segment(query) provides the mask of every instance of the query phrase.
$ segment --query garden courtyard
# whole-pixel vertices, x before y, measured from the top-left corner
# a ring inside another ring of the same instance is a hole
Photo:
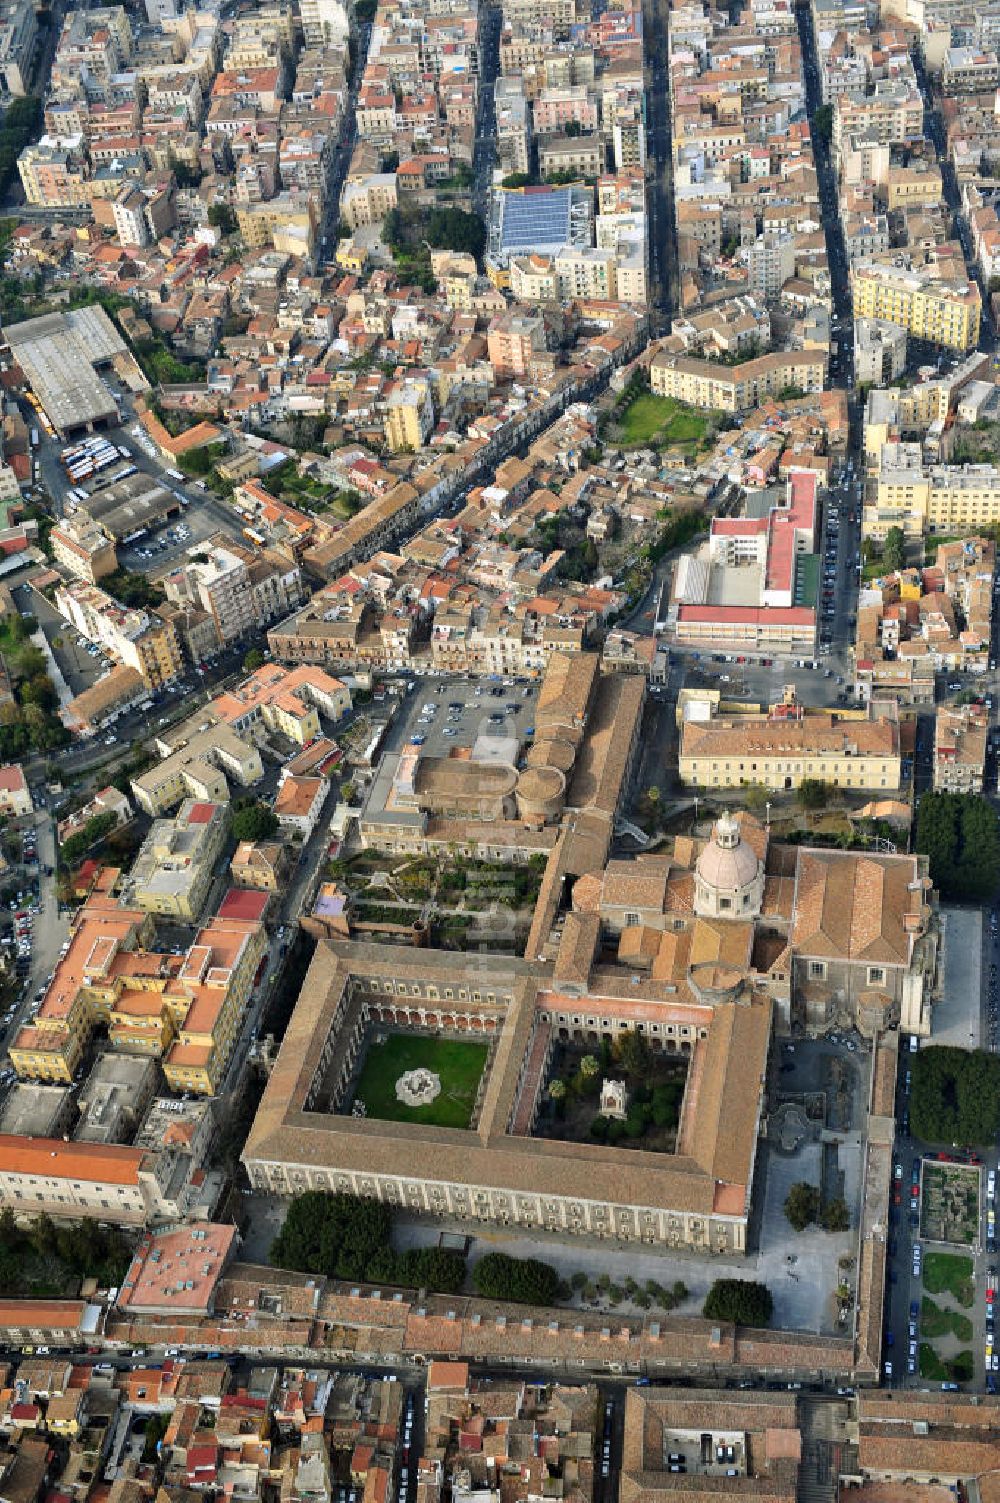
[[[979,1223],[979,1198],[980,1172],[977,1166],[925,1161],[922,1174],[921,1235],[929,1241],[954,1243],[970,1247],[976,1240]]]
[[[470,1125],[490,1046],[484,1042],[444,1038],[428,1034],[395,1032],[375,1037],[368,1047],[351,1104],[362,1102],[366,1116],[383,1120],[464,1129]],[[422,1104],[415,1104],[425,1079],[422,1075],[415,1091],[399,1093],[400,1082],[419,1073],[424,1072],[433,1079]]]
[[[591,1048],[561,1042],[556,1047],[534,1135],[565,1141],[591,1141],[658,1152],[674,1152],[688,1065],[687,1056],[652,1053],[643,1035],[630,1031],[619,1036],[613,1046],[606,1041]],[[609,1114],[602,1113],[602,1087],[607,1080],[624,1084],[625,1094],[622,1109]]]
[[[973,1260],[965,1255],[934,1251],[926,1253],[923,1266],[924,1293],[920,1313],[919,1375],[923,1378],[937,1382],[950,1381],[967,1382],[973,1375],[973,1355],[968,1345],[973,1335],[972,1321],[966,1312],[972,1308],[975,1296]]]
[[[649,447],[668,448],[675,445],[696,447],[702,443],[710,426],[710,422],[706,415],[671,398],[658,396],[650,392],[643,392],[636,396],[617,418],[615,437],[625,448]]]

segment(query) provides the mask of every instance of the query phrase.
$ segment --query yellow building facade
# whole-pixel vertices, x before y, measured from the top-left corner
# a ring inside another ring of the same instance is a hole
[[[907,269],[874,262],[853,268],[852,273],[855,318],[883,319],[905,328],[913,337],[956,350],[970,349],[978,343],[981,315],[981,296],[975,283],[951,284],[927,278]]]

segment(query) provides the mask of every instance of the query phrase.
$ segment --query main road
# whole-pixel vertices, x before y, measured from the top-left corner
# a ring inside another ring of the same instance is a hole
[[[669,99],[667,9],[662,0],[644,0],[643,13],[647,86],[647,158],[649,274],[648,296],[651,330],[654,335],[667,332],[670,316],[678,307],[678,278],[674,216],[673,173]]]

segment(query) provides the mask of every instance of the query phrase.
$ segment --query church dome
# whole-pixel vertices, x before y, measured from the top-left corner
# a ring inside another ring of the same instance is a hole
[[[742,836],[738,822],[727,814],[723,814],[715,824],[712,837],[699,857],[696,868],[697,875],[706,886],[725,892],[739,891],[753,883],[758,875],[760,863],[757,854]]]

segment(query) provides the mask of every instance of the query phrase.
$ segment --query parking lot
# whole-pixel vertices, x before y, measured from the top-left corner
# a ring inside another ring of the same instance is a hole
[[[19,608],[30,611],[35,617],[69,689],[75,695],[82,693],[100,679],[112,665],[111,660],[98,645],[89,642],[56,609],[43,595],[28,585],[21,586],[16,597]]]
[[[471,748],[480,735],[515,738],[521,744],[534,734],[534,709],[538,689],[513,681],[477,683],[455,678],[436,682],[424,680],[408,698],[387,742],[387,748],[399,752],[407,745],[417,747],[427,756],[446,757],[459,750]]]
[[[192,546],[193,539],[192,530],[187,521],[170,518],[163,521],[159,526],[154,528],[127,548],[119,548],[119,557],[126,567],[133,569],[143,569],[146,564],[151,566],[160,561],[162,555],[179,555]]]

